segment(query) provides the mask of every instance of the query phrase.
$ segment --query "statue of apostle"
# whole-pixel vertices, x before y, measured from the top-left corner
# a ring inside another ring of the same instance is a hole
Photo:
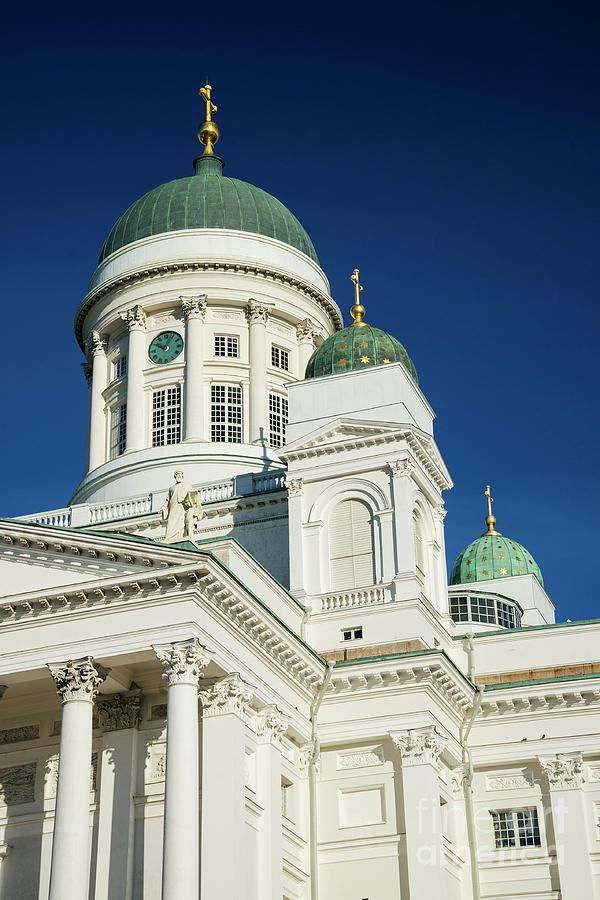
[[[169,490],[169,495],[160,511],[161,519],[166,522],[166,533],[163,539],[165,543],[175,543],[186,539],[194,543],[194,526],[196,520],[202,518],[204,514],[197,491],[184,481],[184,474],[180,469],[174,472],[175,482]]]

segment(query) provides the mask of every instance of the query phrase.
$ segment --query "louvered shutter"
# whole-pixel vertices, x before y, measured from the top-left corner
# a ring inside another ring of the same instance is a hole
[[[363,503],[355,500],[345,500],[335,507],[330,517],[329,528],[331,579],[331,590],[338,590],[372,585],[375,581],[372,524],[370,509]]]

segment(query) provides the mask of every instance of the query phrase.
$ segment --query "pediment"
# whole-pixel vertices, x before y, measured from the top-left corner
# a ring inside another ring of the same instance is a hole
[[[407,433],[407,428],[403,426],[399,428],[397,424],[376,422],[345,418],[341,418],[321,426],[298,440],[287,444],[280,450],[280,456],[285,459],[290,456],[321,447],[333,447],[343,444],[352,444],[357,441],[384,440],[388,441],[396,438],[400,439]]]

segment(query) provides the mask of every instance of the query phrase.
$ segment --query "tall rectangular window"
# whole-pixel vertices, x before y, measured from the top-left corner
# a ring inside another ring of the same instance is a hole
[[[240,386],[222,385],[212,385],[211,386],[211,442],[229,442],[242,443],[242,390]]]
[[[153,392],[152,446],[160,446],[173,444],[181,442],[181,389],[180,384]]]
[[[214,355],[219,357],[238,358],[239,356],[239,338],[232,336],[223,336],[217,335],[214,339]]]
[[[285,371],[289,371],[289,351],[274,345],[271,346],[271,359],[272,365]]]
[[[536,807],[523,809],[491,812],[493,823],[496,850],[513,847],[540,847],[541,843],[537,811]]]
[[[113,376],[114,380],[124,377],[127,373],[127,358],[126,354],[123,354],[114,361],[113,366]]]
[[[112,408],[111,414],[111,430],[110,453],[110,458],[114,459],[121,455],[125,452],[126,446],[127,402],[123,402]]]
[[[272,447],[277,447],[281,446],[285,443],[286,429],[288,421],[288,403],[287,399],[277,394],[269,394],[269,442]]]

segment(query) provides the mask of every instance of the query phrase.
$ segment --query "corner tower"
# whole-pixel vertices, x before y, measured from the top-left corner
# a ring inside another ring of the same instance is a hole
[[[224,161],[213,152],[220,131],[211,116],[217,110],[208,84],[200,92],[206,103],[206,117],[198,131],[205,152],[194,161],[194,174],[165,183],[134,202],[116,222],[105,241],[97,268],[75,318],[76,337],[85,355],[89,390],[88,444],[86,474],[72,500],[77,503],[122,499],[144,491],[162,491],[170,484],[174,466],[184,465],[187,478],[197,484],[281,466],[277,450],[284,443],[287,420],[287,382],[301,377],[316,346],[343,324],[308,234],[293,214],[277,199],[254,185],[223,175]]]

